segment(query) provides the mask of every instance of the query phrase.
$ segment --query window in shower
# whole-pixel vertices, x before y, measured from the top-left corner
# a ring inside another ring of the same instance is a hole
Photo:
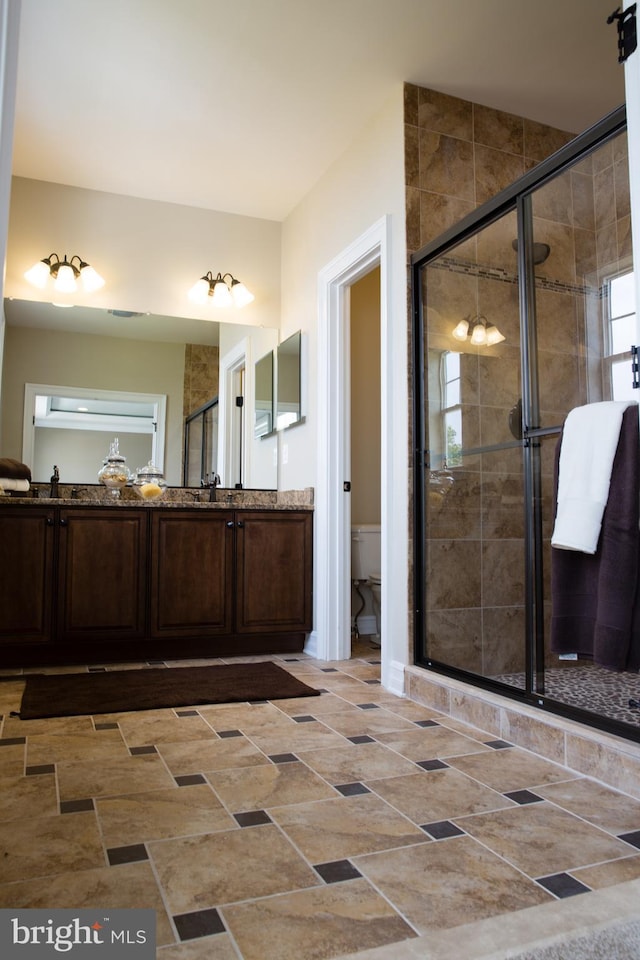
[[[619,401],[633,401],[637,399],[634,393],[630,371],[630,347],[636,340],[635,278],[633,271],[628,271],[609,278],[605,283],[605,295],[602,301],[605,305],[606,319],[607,366],[611,383],[611,399]]]
[[[448,467],[460,466],[462,462],[462,421],[461,398],[460,363],[460,354],[446,350],[442,355],[441,365],[443,384],[443,428],[444,432],[443,443],[445,462]]]

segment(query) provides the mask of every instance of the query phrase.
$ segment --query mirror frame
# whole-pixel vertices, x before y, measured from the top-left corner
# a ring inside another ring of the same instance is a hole
[[[304,422],[301,403],[302,383],[302,335],[301,331],[297,331],[279,344],[277,348],[277,378],[276,401],[276,430],[288,429]],[[281,372],[282,362],[281,357],[297,355],[297,396],[295,401],[284,400],[282,394],[282,379]],[[294,420],[287,419],[291,413],[297,413]],[[289,409],[294,406],[296,410]],[[289,408],[284,410],[285,405]],[[297,340],[297,350],[295,342]],[[283,418],[287,422],[282,422]]]

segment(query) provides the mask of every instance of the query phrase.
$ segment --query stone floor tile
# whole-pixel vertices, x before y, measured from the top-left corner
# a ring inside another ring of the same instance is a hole
[[[353,858],[353,863],[420,933],[457,926],[502,913],[522,909],[550,900],[550,895],[487,849],[469,837],[459,837],[387,853]]]
[[[371,793],[318,802],[270,809],[270,815],[303,854],[313,863],[338,860],[369,852],[392,849],[400,846],[431,841],[417,826]]]
[[[319,878],[275,825],[269,824],[196,837],[174,839],[147,844],[167,903],[173,915],[209,908],[231,902],[268,896],[319,885]]]
[[[366,881],[358,879],[326,887],[222,908],[222,915],[241,951],[244,960],[311,960],[316,957],[325,960],[366,949],[415,937],[415,931]]]

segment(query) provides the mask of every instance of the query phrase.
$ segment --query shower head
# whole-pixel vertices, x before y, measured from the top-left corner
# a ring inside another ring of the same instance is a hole
[[[540,242],[533,242],[533,255],[534,265],[539,265],[545,262],[550,253],[550,247],[548,244]],[[514,239],[512,242],[512,247],[517,253],[518,249],[518,239]]]

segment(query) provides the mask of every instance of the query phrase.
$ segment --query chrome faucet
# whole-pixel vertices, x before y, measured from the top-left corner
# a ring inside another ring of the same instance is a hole
[[[209,502],[216,502],[217,496],[217,488],[220,483],[220,478],[218,474],[214,472],[213,474],[207,476],[207,483],[201,481],[201,486],[208,486],[209,490]]]

